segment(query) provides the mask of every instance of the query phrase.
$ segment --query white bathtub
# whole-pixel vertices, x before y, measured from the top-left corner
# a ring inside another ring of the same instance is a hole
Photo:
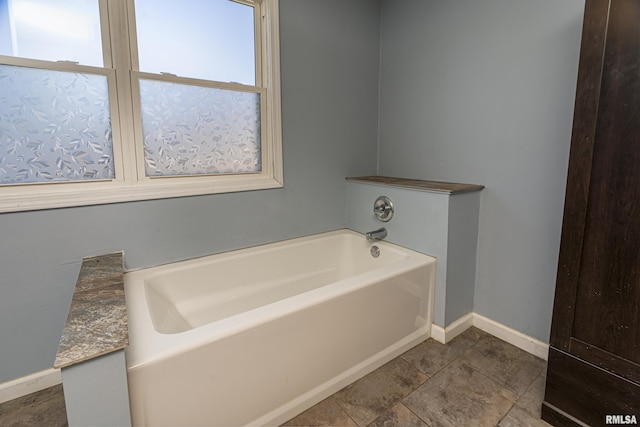
[[[431,324],[435,271],[434,258],[385,242],[376,242],[381,254],[375,259],[370,253],[371,244],[361,234],[347,229],[126,273],[125,288],[131,345],[126,350],[133,425],[204,425],[208,426],[275,425],[285,421],[429,337]]]

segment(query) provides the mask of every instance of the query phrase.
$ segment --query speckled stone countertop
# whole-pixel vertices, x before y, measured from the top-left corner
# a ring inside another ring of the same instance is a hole
[[[347,180],[392,186],[408,188],[426,191],[453,194],[455,194],[482,190],[484,187],[483,185],[456,183],[411,179],[382,176],[364,176],[360,177],[348,177]]]
[[[128,329],[123,280],[124,270],[122,252],[99,256],[84,258],[80,271],[66,322],[59,345],[54,368],[62,368],[128,347]]]

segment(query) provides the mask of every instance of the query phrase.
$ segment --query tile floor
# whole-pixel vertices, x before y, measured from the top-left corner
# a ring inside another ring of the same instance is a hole
[[[68,425],[67,420],[62,385],[58,385],[5,403],[0,404],[0,426],[5,427],[39,426],[46,427],[65,427]]]
[[[429,339],[284,424],[284,426],[398,426],[402,427],[427,426],[481,427],[486,426],[515,427],[550,426],[540,419],[540,408],[544,392],[546,362],[475,328],[470,328],[445,346]],[[61,385],[0,405],[0,426],[67,426],[66,415]]]
[[[445,346],[431,339],[424,342],[284,424],[288,426],[358,426],[362,427],[421,426],[481,427],[485,426],[524,427],[550,426],[540,419],[540,409],[544,393],[546,362],[475,328],[470,328]]]

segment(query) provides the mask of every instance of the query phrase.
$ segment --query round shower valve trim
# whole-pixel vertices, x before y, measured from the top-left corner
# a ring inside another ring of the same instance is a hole
[[[373,209],[375,215],[377,219],[383,222],[388,222],[392,218],[394,213],[394,209],[393,205],[391,201],[387,196],[381,196],[376,199]]]

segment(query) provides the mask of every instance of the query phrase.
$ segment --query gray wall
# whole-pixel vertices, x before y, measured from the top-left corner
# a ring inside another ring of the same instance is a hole
[[[386,175],[485,184],[481,202],[474,310],[478,313],[548,343],[555,282],[582,23],[584,0],[458,0],[454,1],[382,0],[379,144],[379,174]]]
[[[345,223],[345,176],[375,173],[376,159],[379,46],[379,2],[366,0],[281,0],[281,46],[285,189],[107,205],[0,215],[0,383],[52,367],[82,257],[124,249],[127,268],[137,268],[344,227]]]

